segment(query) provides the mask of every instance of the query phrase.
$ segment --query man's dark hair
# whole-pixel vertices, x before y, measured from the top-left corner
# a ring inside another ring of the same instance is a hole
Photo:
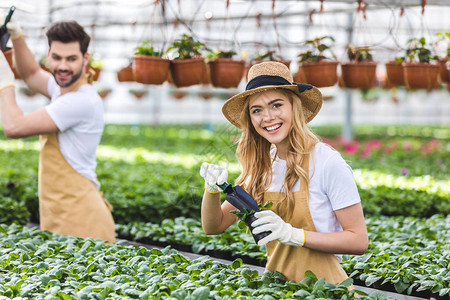
[[[78,41],[80,45],[80,49],[83,55],[86,53],[90,42],[90,38],[88,34],[84,30],[82,26],[75,21],[69,21],[65,22],[58,22],[52,25],[48,30],[46,34],[47,35],[49,47],[53,41],[59,41],[63,43],[76,42]]]

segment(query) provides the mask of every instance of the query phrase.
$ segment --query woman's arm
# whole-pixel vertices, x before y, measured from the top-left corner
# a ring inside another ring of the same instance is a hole
[[[322,233],[309,231],[305,231],[305,242],[304,247],[311,249],[329,253],[340,254],[352,254],[359,255],[364,254],[368,247],[368,236],[361,203],[357,203],[348,207],[334,211],[343,229],[341,232],[327,233]]]
[[[201,217],[203,229],[206,234],[210,235],[214,235],[222,233],[238,219],[234,214],[230,213],[231,210],[236,210],[236,208],[226,201],[221,205],[220,202],[220,193],[210,193],[205,190],[202,201],[201,213]]]

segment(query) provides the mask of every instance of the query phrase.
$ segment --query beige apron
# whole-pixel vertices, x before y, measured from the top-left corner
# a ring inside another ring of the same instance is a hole
[[[326,253],[302,247],[287,246],[277,241],[273,241],[266,244],[267,255],[268,257],[266,266],[266,270],[273,271],[279,271],[289,280],[295,280],[297,283],[304,279],[305,271],[310,270],[319,278],[325,277],[326,281],[337,284],[349,278],[340,265],[338,258],[333,254]],[[307,182],[302,178],[300,182],[300,191],[294,193],[295,204],[293,213],[286,221],[296,228],[302,228],[306,231],[316,231],[309,208],[306,188]],[[281,199],[282,194],[277,192],[266,192],[264,195],[264,202],[269,201],[273,202],[272,210],[276,213],[283,215],[283,209],[278,212],[277,205]],[[309,171],[309,155],[307,155],[302,169]]]
[[[41,230],[47,230],[54,233],[67,235],[71,235],[84,238],[90,237],[107,241],[111,243],[115,242],[115,227],[113,218],[110,211],[112,207],[106,200],[101,192],[97,190],[94,183],[76,171],[66,160],[60,151],[56,133],[40,135],[41,150],[39,160],[39,179],[38,183],[39,199],[40,226]]]

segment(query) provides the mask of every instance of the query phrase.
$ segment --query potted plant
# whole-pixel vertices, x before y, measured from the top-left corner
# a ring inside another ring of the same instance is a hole
[[[21,79],[20,75],[19,75],[14,66],[13,59],[13,48],[9,47],[6,47],[5,51],[3,51],[3,53],[10,67],[13,72],[15,79]]]
[[[47,66],[47,56],[45,55],[41,55],[39,60],[39,64],[42,69],[48,72],[50,72],[49,68]]]
[[[438,43],[442,42],[446,44],[446,55],[439,59],[438,62],[440,70],[440,78],[443,83],[450,83],[450,79],[448,69],[449,60],[450,56],[450,32],[440,32],[435,35],[438,37]]]
[[[405,84],[404,82],[403,63],[405,59],[405,57],[401,57],[399,56],[392,60],[385,63],[386,72],[387,86],[391,87],[396,86],[402,86]]]
[[[207,72],[205,62],[201,52],[205,49],[204,44],[198,41],[191,36],[184,34],[173,42],[172,46],[167,49],[167,53],[173,53],[174,57],[170,62],[170,72],[173,83],[178,87],[185,87],[198,84],[205,82],[205,77],[207,76]]]
[[[280,62],[284,64],[289,68],[290,68],[290,60],[286,60],[284,59],[272,49],[261,54],[257,54],[254,58],[250,60],[250,63],[246,66],[244,74],[246,79],[247,79],[248,72],[251,67],[255,64],[260,63],[266,61],[275,61]]]
[[[356,48],[350,44],[347,50],[347,54],[350,61],[345,63],[341,63],[341,68],[342,74],[341,78],[342,82],[341,81],[342,86],[347,88],[364,89],[368,89],[374,87],[376,83],[376,69],[377,63],[373,61],[371,49],[367,47],[358,47]]]
[[[161,84],[167,79],[169,71],[170,60],[162,57],[163,51],[156,51],[151,42],[147,41],[142,41],[140,45],[137,47],[135,52],[133,56],[133,61],[132,65],[133,73],[134,78],[137,82],[147,84]]]
[[[236,88],[239,84],[243,76],[245,65],[245,61],[241,59],[233,59],[233,56],[237,54],[234,50],[228,51],[212,51],[210,50],[207,58],[211,58],[208,62],[210,78],[211,82],[214,87],[231,88]]]
[[[93,81],[98,81],[99,76],[100,76],[103,65],[103,62],[99,54],[97,53],[91,53],[89,57],[88,66],[88,70],[89,68],[92,69],[94,72],[93,77]]]
[[[128,65],[127,66],[122,68],[118,71],[117,72],[117,78],[119,82],[131,82],[135,81],[134,78],[133,70],[132,65],[133,65],[133,61],[131,58],[130,61]]]
[[[424,37],[419,38],[413,38],[409,39],[406,51],[406,59],[403,65],[404,74],[406,87],[412,89],[425,89],[429,90],[437,88],[439,85],[438,79],[439,71],[439,66],[431,61],[437,61],[438,57],[432,54],[431,50],[426,47],[426,41]]]
[[[334,54],[331,50],[330,46],[327,42],[331,43],[335,41],[332,36],[325,36],[306,41],[306,45],[310,46],[312,49],[297,55],[300,59],[299,64],[299,68],[303,74],[305,81],[300,81],[308,83],[317,87],[326,87],[335,85],[338,79],[337,70],[338,63]],[[330,57],[326,56],[326,52],[330,52]]]

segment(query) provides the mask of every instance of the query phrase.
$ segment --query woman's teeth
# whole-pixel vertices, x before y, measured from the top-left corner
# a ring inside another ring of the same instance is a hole
[[[266,127],[267,132],[268,131],[272,131],[277,129],[282,126],[280,125],[282,124],[276,124],[278,125],[270,126],[271,127]]]

